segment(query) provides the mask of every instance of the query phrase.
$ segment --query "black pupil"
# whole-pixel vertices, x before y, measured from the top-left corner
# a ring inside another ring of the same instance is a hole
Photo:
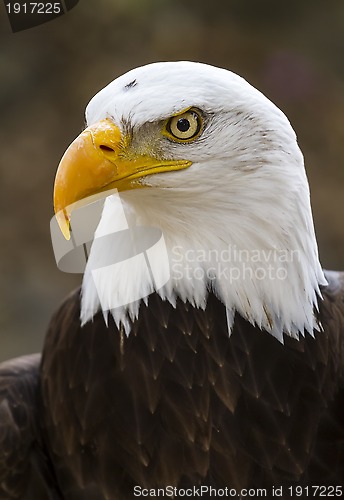
[[[190,123],[188,119],[184,118],[180,118],[177,123],[177,127],[180,132],[186,132],[188,131],[190,127]]]

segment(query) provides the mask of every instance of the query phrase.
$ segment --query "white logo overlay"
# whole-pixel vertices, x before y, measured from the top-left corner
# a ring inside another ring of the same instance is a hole
[[[73,208],[70,220],[70,240],[65,239],[61,231],[55,215],[51,220],[50,225],[52,242],[55,258],[58,267],[61,271],[69,273],[84,273],[87,264],[87,270],[91,272],[103,311],[117,308],[145,298],[147,296],[138,296],[138,287],[130,287],[133,291],[133,296],[126,296],[125,302],[120,299],[117,293],[109,302],[109,297],[104,297],[100,283],[119,266],[128,279],[137,279],[131,269],[138,267],[143,270],[143,276],[150,290],[159,290],[170,280],[170,269],[168,255],[162,230],[157,227],[129,225],[117,189],[106,192],[106,196],[110,196],[117,206],[116,220],[106,228],[106,232],[97,230],[102,213],[105,199],[104,194],[101,199],[85,204],[85,199],[66,209],[67,213],[71,212],[70,208]],[[112,248],[111,257],[105,252],[101,250],[105,248]],[[97,259],[89,259],[90,252],[97,255]],[[159,262],[159,270],[155,263]]]

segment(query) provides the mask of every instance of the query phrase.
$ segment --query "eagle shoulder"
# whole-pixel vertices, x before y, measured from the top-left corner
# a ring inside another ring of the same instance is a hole
[[[330,342],[336,375],[336,379],[340,389],[344,390],[344,272],[330,271],[325,271],[325,275],[329,285],[322,291],[324,300],[320,304],[320,319],[323,326],[327,331],[330,338]]]
[[[34,499],[51,500],[61,498],[54,493],[51,481],[48,463],[42,445],[39,429],[39,384],[40,354],[32,354],[7,361],[0,364],[0,500],[7,500],[14,499],[29,500]]]

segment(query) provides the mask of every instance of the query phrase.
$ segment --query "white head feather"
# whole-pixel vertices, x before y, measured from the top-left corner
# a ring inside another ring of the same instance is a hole
[[[132,130],[133,148],[139,152],[148,151],[161,159],[180,159],[193,161],[191,167],[183,170],[147,176],[141,181],[149,187],[121,193],[121,207],[113,197],[106,200],[97,235],[103,234],[123,209],[129,225],[152,226],[160,228],[164,237],[170,261],[171,280],[156,292],[173,304],[180,298],[198,307],[205,308],[209,291],[213,290],[227,308],[227,315],[230,331],[236,312],[260,328],[268,331],[283,342],[283,332],[294,337],[318,328],[314,313],[320,293],[319,286],[327,284],[319,262],[310,204],[309,190],[302,157],[294,132],[286,116],[262,94],[240,77],[226,70],[192,62],[171,62],[153,64],[135,69],[112,82],[92,99],[86,110],[87,124],[91,125],[101,119],[109,118],[124,131]],[[99,252],[111,256],[112,247],[93,248],[83,281],[81,319],[84,324],[102,307],[105,314],[110,310],[113,296],[146,297],[155,289],[140,267],[132,268],[132,277],[125,275],[121,266],[105,274],[101,284],[102,305],[92,278],[91,268],[97,261]],[[161,134],[161,124],[171,116],[191,106],[200,109],[205,118],[204,128],[199,138],[189,144],[173,142]],[[131,321],[139,314],[139,300],[111,311],[118,325],[122,323],[129,334]]]

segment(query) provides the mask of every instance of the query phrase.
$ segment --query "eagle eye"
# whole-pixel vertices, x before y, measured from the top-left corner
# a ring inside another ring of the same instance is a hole
[[[171,139],[175,141],[182,142],[187,142],[198,137],[202,127],[202,119],[200,113],[194,109],[190,109],[178,115],[172,117],[166,122],[164,133]]]

